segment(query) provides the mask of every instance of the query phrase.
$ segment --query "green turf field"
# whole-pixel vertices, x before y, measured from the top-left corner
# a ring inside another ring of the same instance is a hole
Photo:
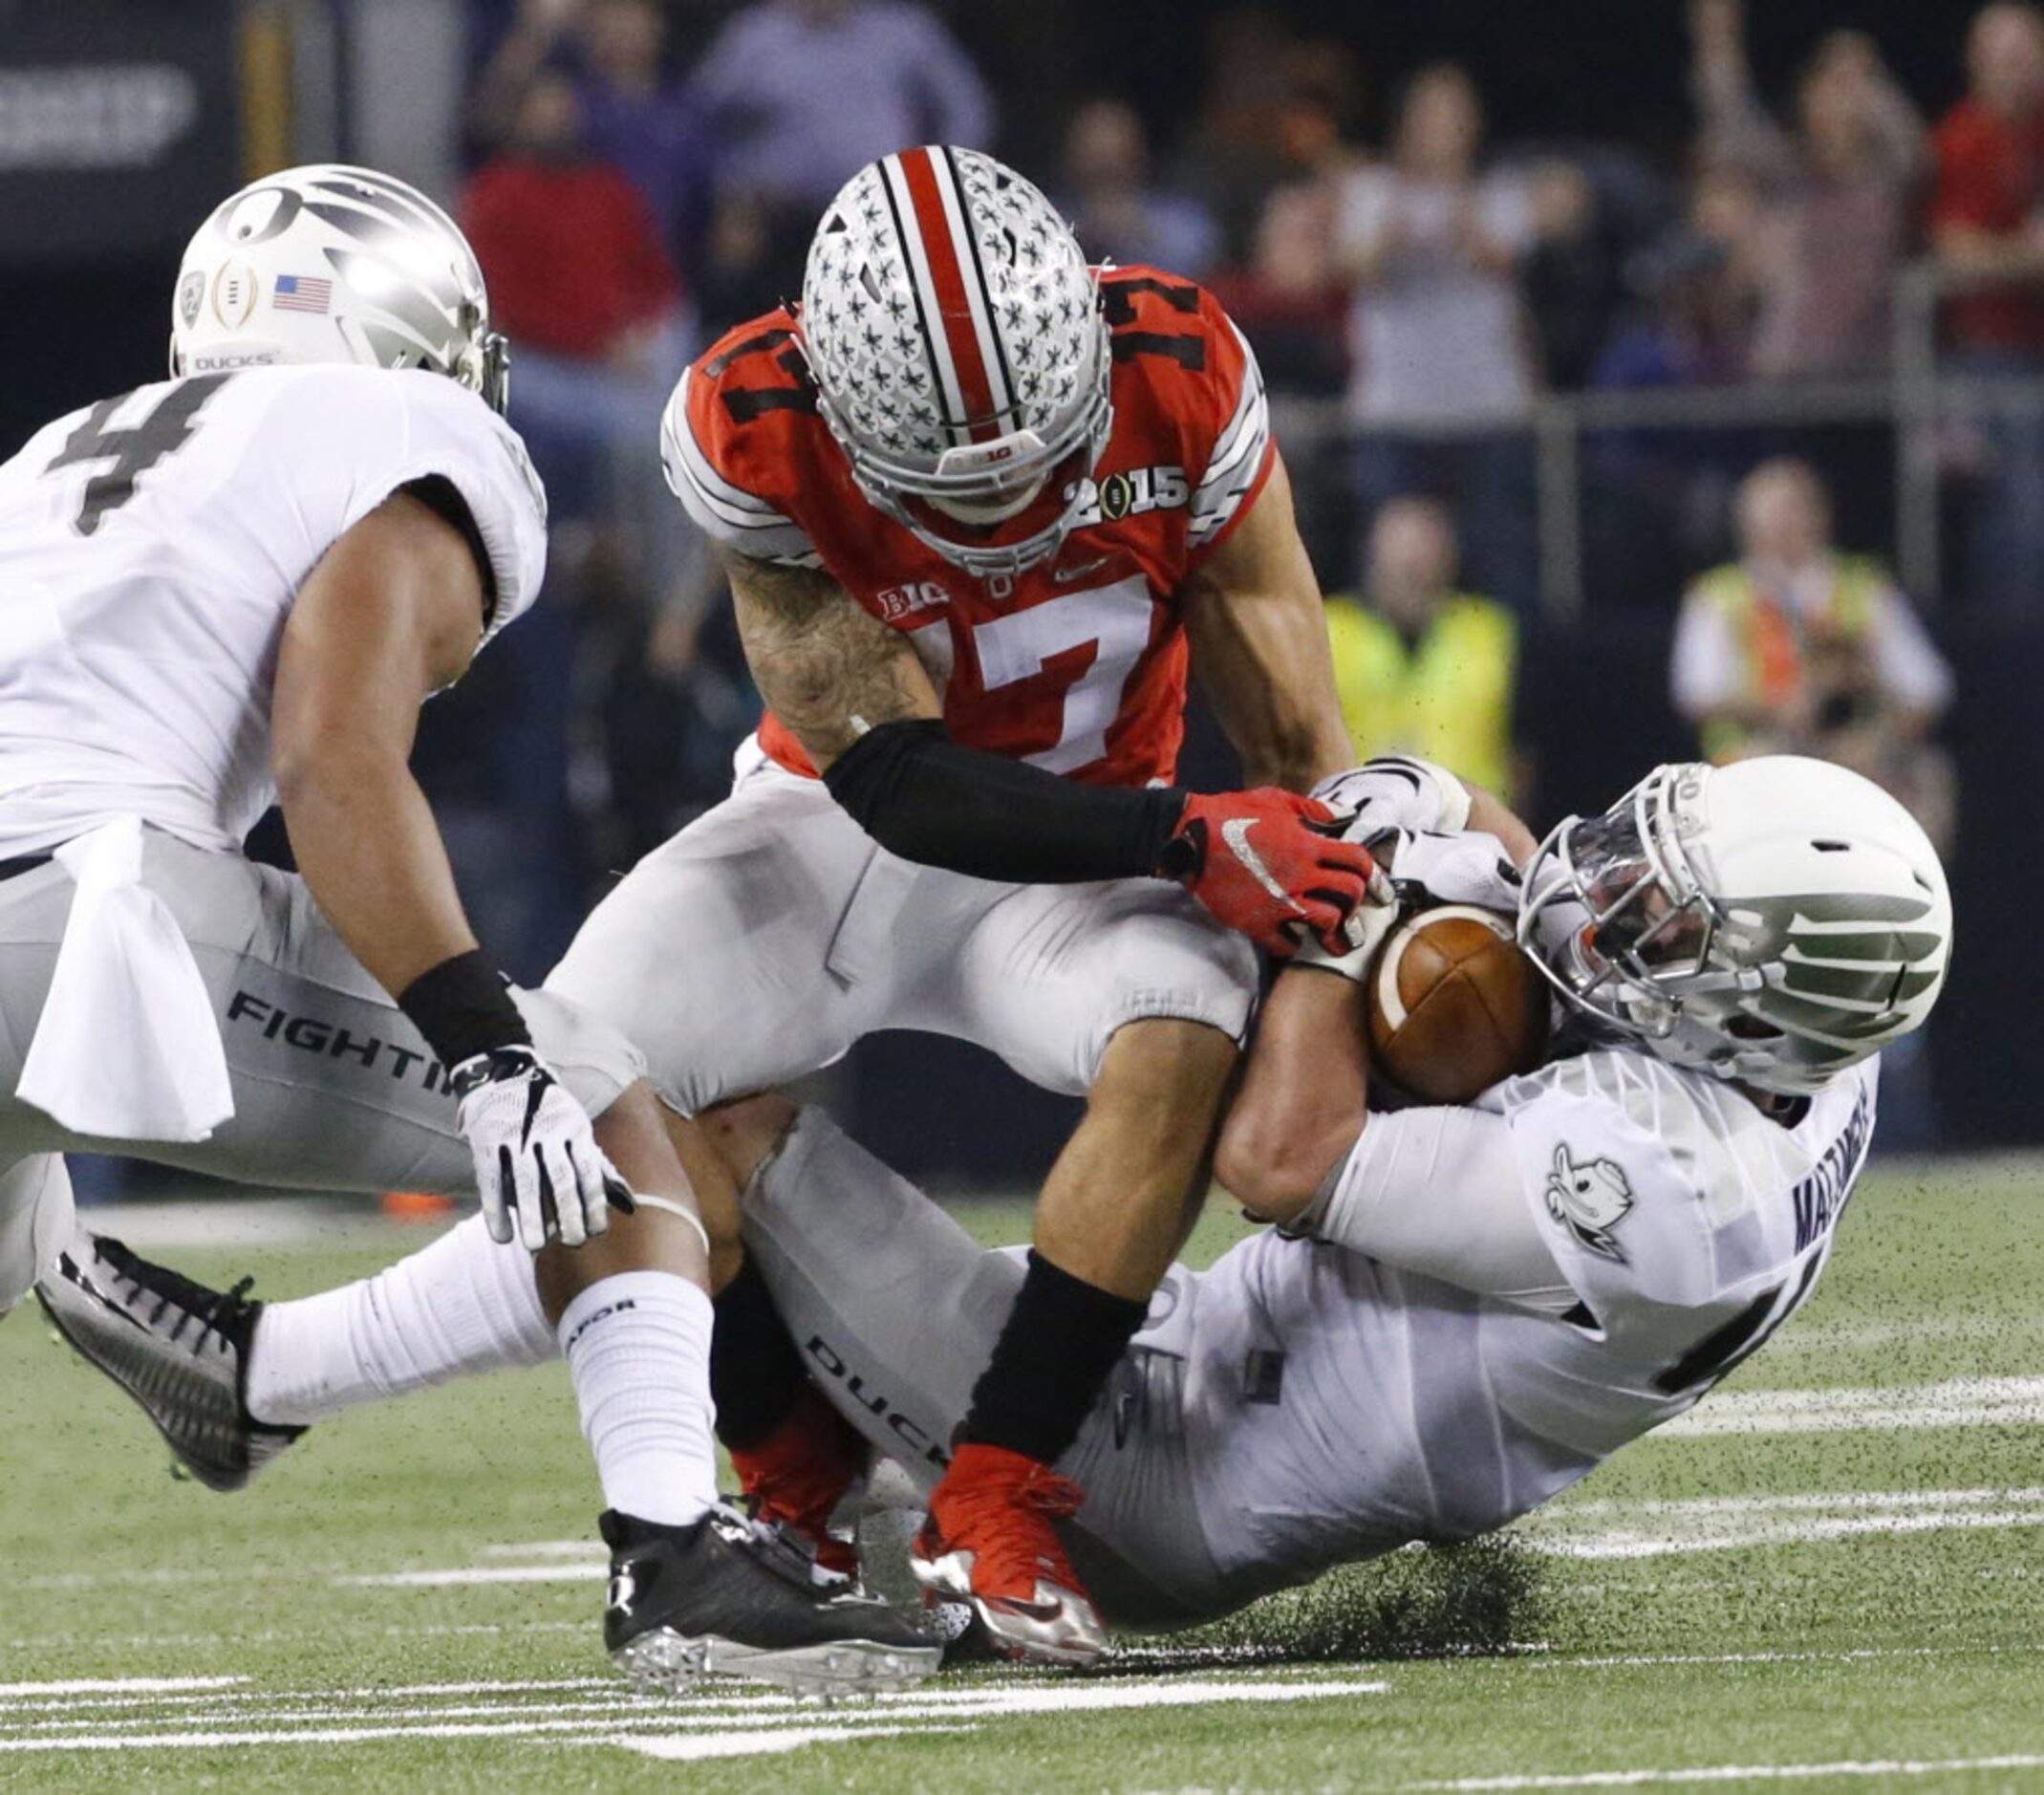
[[[936,1790],[1524,1788],[1707,1783],[1742,1786],[2044,1788],[2044,1175],[2007,1169],[1874,1178],[1855,1200],[1831,1273],[1811,1308],[1683,1424],[1632,1448],[1499,1549],[1404,1554],[1190,1642],[1133,1642],[1101,1674],[949,1676],[906,1698],[824,1709],[742,1693],[683,1702],[636,1701],[611,1679],[597,1646],[600,1560],[590,1540],[597,1496],[558,1373],[521,1373],[366,1413],[315,1432],[246,1495],[223,1499],[166,1476],[164,1454],[139,1416],[25,1311],[0,1330],[0,1412],[11,1447],[0,1542],[0,1784],[39,1788],[825,1789]],[[261,1294],[291,1294],[380,1264],[420,1235],[356,1222],[292,1245],[163,1254],[210,1278],[253,1268]],[[989,1237],[1013,1236],[1018,1210],[972,1212]],[[1211,1254],[1235,1231],[1214,1221],[1194,1246]]]

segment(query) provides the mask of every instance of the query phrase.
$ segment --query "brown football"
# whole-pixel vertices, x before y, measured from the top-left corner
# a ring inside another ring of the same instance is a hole
[[[1397,926],[1387,939],[1369,979],[1367,1013],[1370,1049],[1376,1069],[1408,1094],[1429,1104],[1465,1104],[1493,1085],[1536,1067],[1546,1046],[1549,1019],[1549,990],[1539,972],[1517,945],[1510,918],[1471,905],[1442,905],[1419,912]]]

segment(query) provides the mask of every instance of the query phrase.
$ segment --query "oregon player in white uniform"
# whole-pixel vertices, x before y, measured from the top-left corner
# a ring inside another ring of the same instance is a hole
[[[809,1686],[913,1680],[936,1656],[908,1624],[873,1605],[828,1604],[780,1572],[746,1525],[718,1507],[707,1377],[706,1240],[635,1049],[555,994],[511,994],[478,949],[409,757],[419,706],[534,600],[545,567],[545,495],[502,410],[506,358],[469,245],[425,196],[372,171],[319,165],[267,178],[224,202],[190,243],[173,302],[172,378],[57,420],[0,469],[0,1314],[41,1278],[58,1324],[152,1410],[205,1481],[231,1488],[300,1431],[286,1402],[251,1425],[230,1350],[253,1322],[239,1295],[212,1296],[75,1228],[61,1152],[99,1148],[260,1183],[306,1188],[479,1190],[491,1233],[543,1256],[503,1251],[426,1319],[499,1342],[512,1359],[565,1352],[611,1509],[602,1527],[640,1590],[607,1624],[612,1652],[634,1675],[666,1683],[722,1669]],[[252,864],[240,843],[260,813],[280,801],[303,878]]]
[[[1527,1512],[1703,1395],[1806,1302],[1826,1262],[1874,1130],[1879,1049],[1922,1025],[1941,989],[1952,926],[1944,873],[1920,828],[1860,776],[1814,762],[1780,758],[1727,768],[1663,767],[1600,817],[1567,819],[1534,854],[1522,886],[1490,836],[1406,835],[1390,863],[1442,900],[1518,903],[1521,935],[1574,1015],[1572,1051],[1463,1107],[1369,1111],[1359,960],[1289,968],[1274,987],[1217,1151],[1218,1178],[1255,1211],[1286,1224],[1237,1245],[1203,1273],[1175,1266],[1062,1468],[1087,1494],[1063,1534],[1107,1617],[1124,1627],[1181,1626],[1408,1542],[1466,1540]],[[957,1224],[815,1111],[766,1096],[721,1110],[710,1124],[721,1156],[744,1185],[746,1237],[819,1386],[871,1444],[928,1490],[940,1475],[984,1348],[1003,1324],[1024,1272],[1015,1252],[980,1249]],[[1406,765],[1366,773],[1345,796],[1363,831],[1461,823],[1468,810],[1437,769]]]
[[[1461,1540],[1503,1525],[1571,1484],[1625,1443],[1687,1409],[1808,1300],[1874,1132],[1878,1048],[1922,1024],[1941,985],[1951,925],[1936,854],[1901,808],[1853,773],[1781,758],[1728,769],[1665,768],[1603,816],[1564,823],[1529,868],[1522,910],[1526,938],[1594,1030],[1594,1045],[1489,1092],[1474,1107],[1364,1114],[1359,987],[1322,969],[1287,971],[1273,995],[1219,1150],[1220,1180],[1306,1239],[1270,1232],[1237,1246],[1204,1273],[1176,1268],[1065,1468],[1088,1492],[1071,1544],[1106,1612],[1125,1625],[1182,1624],[1413,1540]],[[946,1216],[813,1112],[764,1101],[729,1122],[726,1152],[749,1169],[747,1237],[815,1373],[846,1416],[927,1487],[967,1395],[963,1367],[999,1324],[1021,1271],[1008,1254],[981,1252]]]

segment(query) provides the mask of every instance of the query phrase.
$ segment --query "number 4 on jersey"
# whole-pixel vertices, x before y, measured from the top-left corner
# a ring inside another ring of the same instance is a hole
[[[123,507],[134,495],[136,479],[190,440],[199,413],[228,377],[226,373],[192,377],[177,384],[138,424],[110,428],[114,416],[132,395],[124,395],[98,402],[75,428],[46,472],[98,461],[112,465],[87,481],[74,528],[82,535],[94,535],[105,515]]]

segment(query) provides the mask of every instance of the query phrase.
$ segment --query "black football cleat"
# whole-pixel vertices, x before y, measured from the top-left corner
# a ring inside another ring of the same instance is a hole
[[[847,1583],[833,1589],[816,1587],[804,1567],[783,1562],[784,1551],[736,1510],[721,1506],[686,1527],[656,1525],[610,1510],[599,1525],[613,1555],[605,1618],[605,1641],[612,1659],[641,1692],[685,1693],[703,1676],[729,1676],[764,1681],[801,1696],[829,1698],[906,1689],[936,1670],[942,1645],[888,1604]]]
[[[222,1292],[140,1258],[117,1239],[82,1233],[90,1257],[80,1260],[75,1240],[35,1291],[46,1313],[74,1350],[130,1395],[154,1423],[185,1471],[210,1490],[236,1491],[307,1429],[262,1423],[249,1415],[244,1396],[250,1342],[263,1304],[247,1297],[250,1278]]]

